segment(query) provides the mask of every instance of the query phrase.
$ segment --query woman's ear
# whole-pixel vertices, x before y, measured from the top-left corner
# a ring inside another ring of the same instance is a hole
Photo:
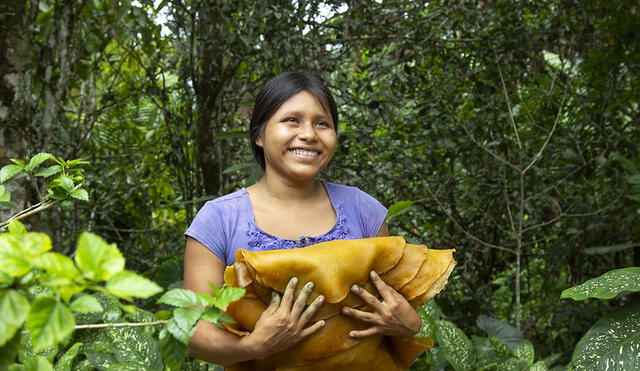
[[[255,144],[259,147],[263,147],[263,144],[262,135],[257,138],[256,137]]]

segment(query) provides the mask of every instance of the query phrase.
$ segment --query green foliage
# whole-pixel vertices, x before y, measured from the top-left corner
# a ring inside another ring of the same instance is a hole
[[[580,285],[567,289],[562,292],[561,299],[569,298],[577,301],[589,298],[610,299],[625,291],[634,292],[640,291],[640,267],[631,267],[613,270],[605,273],[601,276],[587,281]]]

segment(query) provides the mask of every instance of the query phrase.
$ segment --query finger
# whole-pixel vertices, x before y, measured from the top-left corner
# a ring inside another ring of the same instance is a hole
[[[342,309],[342,313],[346,315],[357,319],[366,322],[373,323],[377,323],[377,317],[375,313],[367,312],[358,310],[348,307],[343,307]]]
[[[293,301],[293,297],[295,290],[297,286],[297,278],[293,276],[290,280],[285,289],[280,306],[278,310],[280,312],[284,312],[289,313]]]
[[[388,301],[392,299],[393,295],[392,291],[395,291],[383,281],[375,271],[371,271],[370,274],[371,281],[372,281],[384,301]]]
[[[318,331],[325,325],[325,320],[321,320],[316,322],[312,325],[306,328],[300,332],[300,336],[303,338],[308,336]]]
[[[272,311],[270,312],[275,312],[279,308],[281,300],[280,296],[277,292],[273,291],[272,294],[272,298],[269,307],[266,309]]]
[[[353,285],[351,289],[352,292],[360,296],[361,299],[367,304],[374,309],[378,309],[380,305],[380,301],[373,295],[358,285]]]
[[[317,312],[321,306],[324,302],[324,297],[322,296],[318,296],[307,308],[303,313],[300,318],[299,325],[302,326],[306,325],[306,323],[310,321]]]
[[[291,316],[296,319],[298,319],[300,315],[306,306],[306,302],[310,294],[313,290],[314,285],[313,282],[307,282],[303,288],[300,292],[293,305],[291,312]]]
[[[376,327],[374,326],[367,329],[359,331],[351,331],[348,335],[352,338],[363,338],[383,333]]]

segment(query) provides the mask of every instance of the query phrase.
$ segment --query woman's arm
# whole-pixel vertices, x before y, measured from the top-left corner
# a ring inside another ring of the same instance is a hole
[[[289,284],[282,297],[274,295],[272,302],[259,319],[253,332],[249,335],[241,337],[219,328],[207,321],[202,320],[198,323],[196,331],[192,337],[189,344],[190,355],[196,358],[225,366],[244,361],[263,358],[269,355],[292,346],[307,336],[317,331],[324,325],[324,321],[319,321],[305,328],[305,326],[321,305],[324,298],[320,295],[305,311],[305,303],[314,286],[305,285],[305,289],[300,292],[298,298],[294,298],[293,294],[297,285],[297,281]],[[185,251],[184,288],[197,292],[213,294],[209,285],[210,281],[220,288],[223,282],[225,263],[207,249],[204,245],[192,238],[188,238]]]

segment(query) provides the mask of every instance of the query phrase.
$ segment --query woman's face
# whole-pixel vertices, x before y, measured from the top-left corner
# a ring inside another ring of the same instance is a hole
[[[291,181],[302,181],[313,179],[331,160],[337,141],[336,133],[331,115],[326,111],[316,97],[306,90],[296,94],[283,103],[277,111],[269,118],[263,135],[256,140],[256,144],[264,150],[266,173],[281,176]]]

